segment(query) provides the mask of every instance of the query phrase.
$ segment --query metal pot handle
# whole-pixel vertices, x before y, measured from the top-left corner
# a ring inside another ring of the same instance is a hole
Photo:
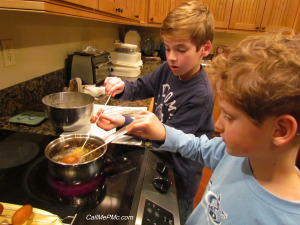
[[[105,144],[107,144],[115,140],[121,136],[127,133],[127,129],[126,131],[127,126],[124,127],[120,129],[114,133],[105,138],[104,137]]]

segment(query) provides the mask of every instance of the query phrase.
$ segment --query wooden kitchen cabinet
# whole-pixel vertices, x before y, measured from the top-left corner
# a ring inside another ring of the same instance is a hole
[[[282,27],[286,27],[293,28],[299,3],[299,0],[234,0],[233,3],[231,16],[230,20],[229,29],[247,30],[268,31],[281,29]]]
[[[228,28],[230,19],[231,11],[233,0],[202,0],[204,1],[199,1],[201,2],[205,5],[207,5],[213,14],[215,21],[215,28]]]
[[[132,25],[140,25],[158,27],[170,11],[177,6],[189,0],[0,0],[0,9],[20,10],[29,11],[36,11],[48,13],[75,17]],[[300,33],[300,0],[197,0],[200,2],[207,5],[211,10],[214,16],[216,29],[225,29],[229,31],[243,30],[244,31],[268,31],[280,29],[284,27],[294,28],[297,33]]]
[[[0,0],[0,9],[9,10],[24,11],[39,12],[73,17],[82,18],[93,20],[103,21],[123,24],[134,25],[141,25],[141,19],[145,24],[145,5],[147,0]],[[114,8],[108,8],[114,6],[119,7],[118,9]],[[102,11],[99,10],[99,2],[100,4],[100,8]]]
[[[197,0],[200,2],[205,5],[207,5],[213,14],[215,22],[215,28],[228,28],[230,19],[231,11],[233,0]],[[189,1],[187,0],[175,0],[175,8],[183,3]]]
[[[143,0],[98,0],[98,6],[97,10],[115,15],[126,18],[139,21],[143,19],[144,17],[144,13],[145,9]]]
[[[89,19],[96,19],[95,11],[95,7],[97,7],[98,0],[44,0],[44,9],[45,13],[55,14],[60,15],[75,17]]]
[[[294,27],[300,0],[197,0],[200,2],[208,6],[212,12],[214,16],[215,20],[215,28],[220,28],[232,30],[264,31],[269,31],[276,30],[280,29],[284,27],[292,28]],[[177,6],[189,0],[175,0],[175,6]]]
[[[148,18],[147,22],[151,24],[161,24],[168,13],[169,12],[175,7],[175,0],[148,0],[149,5],[148,8]]]
[[[129,1],[123,0],[99,0],[98,3],[98,10],[119,16],[123,17],[127,17],[129,13],[128,14],[129,9],[128,4]]]
[[[266,31],[278,30],[282,28],[283,27],[293,28],[297,13],[297,10],[299,6],[299,0],[267,0],[263,18],[262,20],[261,27],[263,29]]]
[[[299,4],[298,11],[296,19],[294,26],[294,30],[296,33],[300,33],[300,6]]]
[[[128,14],[128,18],[131,19],[139,21],[145,21],[145,0],[127,0],[128,2],[129,9],[130,9]]]
[[[60,1],[72,3],[77,5],[82,6],[89,8],[95,9],[97,5],[95,4],[97,4],[97,0],[62,0]]]

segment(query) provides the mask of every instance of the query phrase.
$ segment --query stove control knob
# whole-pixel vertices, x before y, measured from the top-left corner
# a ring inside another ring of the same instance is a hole
[[[171,183],[168,179],[160,177],[156,177],[155,179],[154,177],[153,183],[154,187],[160,192],[162,193],[166,193],[168,190],[171,184]]]
[[[156,170],[160,175],[165,176],[168,174],[168,168],[165,163],[159,162],[156,164]]]

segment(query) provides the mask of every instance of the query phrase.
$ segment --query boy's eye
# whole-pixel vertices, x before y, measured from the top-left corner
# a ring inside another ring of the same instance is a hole
[[[222,114],[224,119],[230,122],[233,121],[233,118],[229,115],[222,111],[221,110],[221,114]]]
[[[177,51],[181,53],[184,53],[188,50],[184,49],[178,49]]]
[[[226,114],[224,114],[224,118],[229,121],[232,121],[234,119],[232,117]]]

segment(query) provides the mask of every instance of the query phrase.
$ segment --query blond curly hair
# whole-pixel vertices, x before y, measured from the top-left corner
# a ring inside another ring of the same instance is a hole
[[[213,41],[214,31],[214,19],[212,14],[208,7],[204,5],[197,1],[189,1],[182,4],[176,8],[169,12],[169,13],[162,23],[160,32],[162,39],[166,38],[175,39],[182,39],[191,40],[196,46],[197,51],[208,41]]]
[[[242,110],[255,122],[259,124],[267,117],[273,115],[277,116],[285,114],[293,115],[299,125],[300,103],[300,36],[295,34],[289,30],[282,30],[279,32],[249,37],[244,40],[234,49],[233,48],[228,56],[222,55],[215,57],[210,68],[206,69],[208,73],[213,79],[218,98],[223,98]]]

